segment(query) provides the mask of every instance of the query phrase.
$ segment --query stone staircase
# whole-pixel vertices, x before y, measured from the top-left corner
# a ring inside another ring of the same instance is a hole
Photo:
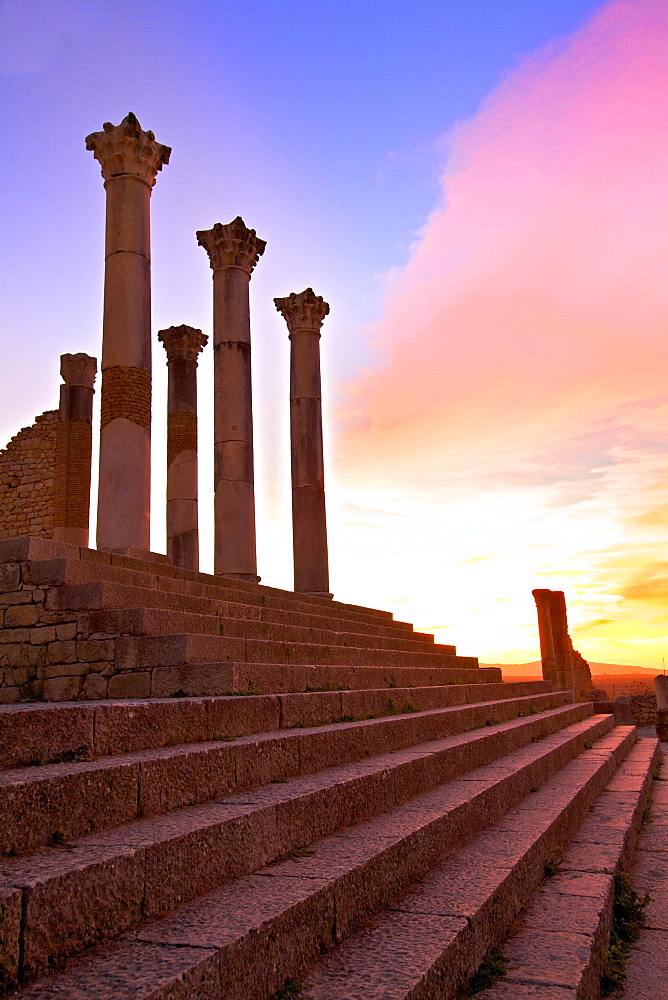
[[[0,541],[5,682],[0,694],[0,980],[5,993],[32,1000],[54,998],[109,1000],[256,1000],[300,996],[323,1000],[432,1000],[458,997],[490,946],[504,944],[517,967],[484,997],[595,998],[611,911],[611,873],[626,862],[638,829],[657,752],[655,740],[636,740],[636,733],[544,681],[513,683],[381,612],[186,571],[131,553],[111,555],[35,539]],[[561,955],[556,972],[535,956]]]

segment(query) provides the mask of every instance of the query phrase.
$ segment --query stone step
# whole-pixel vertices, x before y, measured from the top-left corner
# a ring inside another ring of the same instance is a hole
[[[392,614],[386,611],[364,607],[246,582],[183,569],[150,558],[142,559],[75,546],[46,539],[25,536],[0,540],[0,565],[45,562],[94,563],[99,569],[92,579],[111,579],[129,583],[131,573],[139,574],[138,585],[156,589],[174,589],[168,581],[184,582],[184,592],[197,593],[186,588],[188,584],[211,586],[223,598],[225,593],[243,595],[243,602],[253,603],[274,598],[285,603],[285,608],[303,605],[324,614],[343,610],[376,619],[392,621]],[[114,575],[113,570],[126,570],[126,576]],[[81,569],[81,580],[85,582],[89,579]],[[108,567],[111,575],[103,575],[103,567]]]
[[[564,705],[563,691],[416,712],[411,702],[411,714],[391,714],[379,719],[354,721],[344,714],[315,729],[304,726],[303,713],[282,721],[297,728],[238,737],[224,736],[219,740],[144,751],[105,757],[96,761],[73,761],[12,769],[0,774],[0,815],[4,816],[0,836],[0,856],[24,854],[53,843],[55,839],[69,841],[90,832],[102,830],[146,816],[155,815],[297,775],[313,774],[318,770],[484,727],[491,721],[498,723],[555,709]],[[536,718],[536,734],[541,735],[541,725],[553,725]]]
[[[141,607],[123,609],[95,611],[77,616],[79,633],[94,635],[105,632],[111,636],[128,635],[142,636],[175,633],[205,634],[228,637],[360,648],[367,645],[377,649],[408,651],[434,651],[453,656],[455,647],[435,644],[432,635],[405,635],[388,637],[357,633],[352,624],[337,622],[338,629],[315,628],[292,624],[284,619],[283,623],[272,623]]]
[[[156,667],[195,663],[216,662],[321,665],[363,667],[367,666],[440,668],[454,666],[477,668],[477,658],[457,656],[448,652],[388,650],[371,647],[334,646],[327,644],[237,638],[224,636],[207,636],[185,633],[175,633],[156,636],[123,636],[115,640],[115,670],[146,670]],[[91,647],[90,660],[105,659],[95,655],[94,640],[86,644]],[[103,645],[107,640],[100,640],[101,649],[107,649]]]
[[[300,726],[329,723],[346,716],[362,717],[390,715],[410,707],[421,711],[543,694],[550,692],[550,682],[542,681],[479,683],[375,688],[353,690],[337,689],[262,695],[152,699],[127,701],[111,700],[83,702],[33,703],[0,706],[0,770],[28,765],[32,761],[46,764],[80,757],[90,759],[236,737]],[[409,678],[417,680],[424,671],[404,671]],[[571,692],[559,692],[565,704],[573,699]]]
[[[628,869],[650,792],[653,771],[659,758],[658,740],[642,738],[631,750],[581,825],[563,856],[556,875],[545,879],[511,929],[511,935],[502,945],[503,954],[510,960],[507,974],[497,984],[477,994],[480,1000],[520,1000],[547,995],[554,989],[563,1000],[598,1000],[612,923],[614,896],[614,873]]]
[[[374,841],[362,836],[362,843],[388,862],[392,853],[381,849],[394,834],[406,871],[416,876],[414,857],[426,869],[445,842],[455,844],[473,829],[493,821],[535,784],[539,784],[585,747],[585,741],[600,738],[614,724],[611,716],[588,716],[592,705],[573,705],[423,745],[250,790],[221,800],[130,823],[22,858],[5,859],[1,867],[0,888],[11,894],[20,889],[21,916],[19,935],[4,946],[20,958],[23,978],[32,979],[91,945],[111,938],[147,919],[152,919],[231,880],[249,874],[288,852],[297,851],[343,827],[386,814],[384,836]],[[378,907],[401,874],[395,852],[389,869],[368,888],[373,898],[353,908],[360,915]],[[441,783],[520,748],[517,759],[494,764],[483,792],[476,780],[460,783],[454,797],[449,785],[439,791]],[[436,789],[433,807],[415,805],[415,796]],[[410,799],[414,802],[398,818],[395,808]],[[553,735],[544,735],[551,723]]]
[[[306,598],[302,595],[255,586],[256,590],[238,591],[221,584],[219,578],[202,575],[196,580],[159,576],[145,568],[130,569],[126,567],[95,562],[87,559],[74,560],[62,559],[40,560],[21,563],[21,584],[44,589],[69,585],[104,582],[110,584],[123,585],[147,590],[215,600],[229,600],[251,606],[265,606],[289,612],[294,610],[331,617],[341,617],[376,623],[392,623],[391,613],[315,598]]]
[[[567,844],[635,741],[635,727],[622,727],[583,754],[512,809],[504,817],[453,858],[431,872],[424,882],[399,897],[365,929],[306,973],[312,1000],[403,1000],[422,995],[434,1000],[455,1000],[491,945],[497,944],[544,877],[546,864]]]
[[[367,793],[350,815],[338,804],[338,826],[353,821],[356,826],[329,834],[320,823],[307,822],[304,807],[291,813],[290,838],[284,836],[274,864],[263,868],[257,854],[254,874],[249,871],[163,919],[153,921],[21,993],[25,1000],[71,997],[110,1000],[124,996],[152,1000],[183,997],[242,997],[246,1000],[266,1000],[290,978],[299,978],[320,954],[355,934],[377,910],[390,904],[397,894],[475,837],[520,802],[532,787],[550,782],[560,769],[569,777],[565,794],[557,778],[559,807],[532,811],[530,833],[514,830],[490,841],[491,859],[515,837],[525,880],[536,877],[552,850],[592,802],[634,738],[634,730],[619,732],[592,753],[584,748],[611,731],[611,716],[590,717],[544,739],[515,750],[509,745],[502,760],[426,786],[425,776],[411,787],[412,799],[395,787],[394,803],[387,793],[388,777],[378,788],[374,809]],[[23,890],[23,921],[17,929],[24,977],[44,972],[50,952],[57,956],[67,942],[72,952],[100,937],[102,915],[83,894],[65,894],[68,902],[47,926],[37,902],[35,874]],[[425,952],[424,930],[433,942],[435,920],[421,914],[417,924],[429,925],[402,946],[402,977]],[[277,820],[299,778],[262,800],[275,803]],[[471,932],[462,918],[458,929],[468,934],[468,950],[460,949],[460,965],[471,965]],[[155,893],[146,884],[149,912],[135,915],[151,919]],[[396,783],[396,758],[425,760],[418,752],[392,755]],[[161,901],[166,908],[184,901],[175,893]],[[208,859],[211,870],[221,863],[210,845]],[[55,923],[68,929],[69,941],[57,936]],[[164,860],[162,873],[175,874],[174,863]],[[375,994],[348,992],[341,997],[371,997]],[[201,868],[189,866],[189,873],[202,876]],[[378,951],[371,970],[383,962]],[[579,758],[571,776],[568,764]],[[359,767],[350,776],[361,780]],[[133,913],[124,912],[126,927]],[[469,767],[482,764],[472,757]],[[242,800],[248,806],[252,792]]]
[[[236,603],[230,600],[214,599],[115,584],[98,582],[62,586],[54,597],[57,601],[56,609],[86,610],[135,608],[142,607],[185,612],[248,621],[276,624],[285,623],[288,609],[290,623],[310,628],[332,628],[343,623],[355,623],[355,630],[361,633],[389,638],[394,636],[405,637],[406,633],[415,638],[434,639],[424,633],[414,633],[409,623],[376,619],[370,620],[361,615],[353,614],[347,616],[343,613],[332,615],[320,614],[318,609],[308,610],[292,607],[286,609],[260,604]]]
[[[155,667],[149,672],[129,672],[110,679],[108,689],[110,697],[120,698],[149,697],[213,696],[237,693],[261,693],[272,694],[343,689],[358,690],[412,686],[416,687],[471,684],[501,681],[501,670],[497,668],[482,668],[470,664],[472,658],[452,657],[452,666],[434,668],[418,667],[374,667],[370,666],[248,663],[220,662]]]

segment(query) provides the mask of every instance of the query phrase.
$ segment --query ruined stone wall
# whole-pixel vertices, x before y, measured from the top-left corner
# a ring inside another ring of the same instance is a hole
[[[651,694],[632,695],[630,697],[631,707],[635,724],[640,727],[654,726],[656,722],[656,715],[657,701],[656,694]]]
[[[26,427],[17,433],[0,453],[0,539],[22,535],[50,538],[53,534],[55,463],[56,455],[56,434],[58,422],[58,410],[50,410],[38,416],[32,426]]]

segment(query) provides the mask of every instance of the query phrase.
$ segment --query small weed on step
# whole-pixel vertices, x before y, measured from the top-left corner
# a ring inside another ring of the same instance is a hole
[[[305,982],[291,979],[288,979],[281,988],[270,997],[270,1000],[312,1000],[312,996],[308,991],[308,986]]]
[[[510,961],[498,947],[491,947],[486,953],[481,964],[475,974],[470,979],[466,996],[472,996],[492,986],[502,977],[506,974],[510,965]]]
[[[651,898],[647,892],[642,898],[633,890],[628,872],[621,871],[614,876],[615,888],[615,895],[612,930],[605,968],[601,983],[601,997],[619,996],[626,976],[626,967],[632,944],[638,937],[644,921],[644,910]]]

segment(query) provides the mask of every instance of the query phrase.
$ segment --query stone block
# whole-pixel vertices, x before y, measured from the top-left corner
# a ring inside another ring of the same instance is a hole
[[[5,628],[22,628],[37,624],[38,620],[38,610],[37,606],[33,604],[8,607],[5,614]]]
[[[79,661],[89,662],[92,661],[113,661],[114,657],[114,640],[79,640],[76,644],[76,654]]]
[[[49,664],[72,663],[77,663],[77,644],[73,641],[57,641],[49,644],[47,650],[47,661]]]
[[[171,814],[155,821],[155,837],[146,846],[146,885],[143,905],[144,915],[150,917],[166,912],[217,887],[223,882],[249,873],[263,866],[281,851],[276,839],[275,810],[271,806],[254,810],[230,802],[230,804],[210,804],[178,814]]]
[[[68,842],[84,834],[117,826],[136,818],[139,781],[139,763],[127,762],[108,767],[87,763],[49,765],[48,769],[35,767],[27,777],[24,772],[8,772],[0,786],[0,810],[3,816],[3,826],[0,835],[0,854],[12,852],[22,854],[49,845],[56,834]]]
[[[111,702],[95,706],[95,755],[102,756],[119,753],[127,753],[188,743],[201,743],[210,740],[208,718],[208,702],[203,699],[173,699],[164,701],[153,699],[149,701]]]
[[[20,568],[18,563],[6,562],[0,562],[0,591],[5,592],[10,592],[17,591],[20,586]]]
[[[146,816],[161,814],[171,810],[205,802],[231,793],[237,789],[237,779],[235,769],[236,745],[226,744],[190,746],[168,749],[148,754],[140,762],[139,814]]]
[[[35,758],[43,759],[47,762],[65,751],[82,747],[93,748],[93,711],[84,705],[52,705],[40,704],[7,707],[0,710],[0,766],[4,769],[25,765]]]
[[[56,626],[44,626],[31,629],[30,636],[30,642],[34,645],[38,645],[55,642],[57,637]]]
[[[103,677],[98,673],[91,673],[85,679],[83,686],[83,693],[88,700],[95,700],[107,698],[108,682],[107,678]]]
[[[77,623],[72,622],[56,626],[56,635],[58,640],[66,641],[75,639],[77,632]]]
[[[90,843],[77,845],[74,851],[68,848],[54,849],[30,857],[6,860],[3,865],[4,882],[23,888],[23,969],[27,978],[32,979],[45,974],[50,968],[98,941],[121,933],[140,919],[144,880],[144,857],[140,850],[102,847]]]
[[[179,694],[192,697],[230,694],[235,689],[234,678],[234,663],[216,663],[188,664],[176,666],[157,667],[152,670],[151,696],[160,698],[169,697]]]
[[[43,681],[42,692],[42,696],[45,701],[51,701],[56,702],[76,700],[81,689],[81,676],[57,676]]]
[[[151,694],[151,673],[147,671],[139,672],[118,673],[108,679],[108,697],[122,699],[145,698]]]

